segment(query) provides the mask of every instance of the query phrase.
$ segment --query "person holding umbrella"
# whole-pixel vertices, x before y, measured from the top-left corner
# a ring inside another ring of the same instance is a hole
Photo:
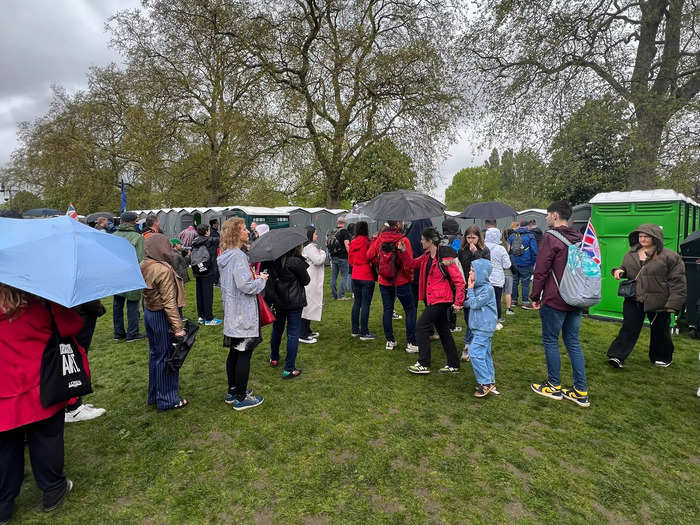
[[[149,345],[149,374],[148,405],[155,405],[159,411],[186,407],[189,401],[179,397],[179,371],[167,367],[165,361],[171,346],[170,328],[176,337],[186,336],[179,309],[185,305],[185,293],[182,281],[171,266],[172,256],[172,246],[168,238],[162,234],[153,233],[144,241],[145,257],[140,266],[147,287],[144,291],[144,317]]]
[[[64,411],[67,401],[44,407],[40,399],[40,375],[44,351],[54,333],[53,322],[61,337],[75,337],[80,331],[83,323],[77,312],[54,303],[45,303],[33,295],[8,285],[0,283],[0,375],[2,382],[0,389],[0,486],[0,523],[7,523],[12,515],[15,499],[19,493],[24,478],[25,436],[29,448],[33,473],[38,486],[43,493],[43,511],[52,511],[58,507],[74,486],[64,473]]]
[[[232,405],[234,410],[240,411],[259,406],[265,400],[260,396],[253,396],[251,390],[247,388],[250,372],[250,363],[253,351],[262,341],[260,326],[257,295],[263,291],[267,282],[267,274],[256,275],[251,271],[249,257],[241,250],[251,235],[242,218],[235,217],[227,220],[222,227],[220,237],[221,254],[217,260],[221,281],[222,299],[224,310],[223,330],[224,334],[224,346],[229,348],[226,366],[228,389],[224,399],[226,403]]]

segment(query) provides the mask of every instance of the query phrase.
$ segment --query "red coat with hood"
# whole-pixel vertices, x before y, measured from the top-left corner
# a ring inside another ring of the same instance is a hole
[[[565,302],[562,298],[556,283],[552,275],[552,269],[557,279],[560,283],[567,262],[568,254],[568,247],[561,241],[552,235],[545,232],[538,250],[530,299],[534,302],[541,301],[542,307],[546,305],[561,311],[572,311],[576,309]],[[582,234],[567,225],[553,228],[573,244],[582,241]]]
[[[43,352],[52,334],[52,326],[49,313],[42,301],[32,301],[28,306],[10,319],[0,311],[0,385],[0,432],[10,430],[31,423],[47,419],[66,407],[67,402],[62,402],[44,409],[40,400],[40,371]],[[69,337],[77,335],[83,326],[83,319],[74,311],[51,302],[51,307],[58,330],[62,337]]]
[[[366,236],[362,235],[357,235],[350,243],[348,261],[350,266],[352,266],[352,274],[351,278],[357,280],[370,281],[374,281],[375,277],[370,265],[370,260],[367,255],[369,247],[371,243],[370,239]]]
[[[460,271],[455,263],[457,259],[456,251],[449,247],[441,246],[439,254],[446,271],[456,289],[454,295],[450,285],[440,269],[437,260],[431,256],[429,251],[412,261],[412,268],[420,268],[419,285],[419,300],[425,300],[428,306],[443,303],[452,303],[456,306],[462,307],[464,303],[466,283]],[[430,268],[426,279],[429,260]]]
[[[389,282],[379,274],[378,280],[380,285],[389,286],[401,286],[413,281],[413,265],[412,267],[413,256],[410,241],[399,231],[391,229],[382,233],[371,243],[367,253],[368,259],[372,260],[377,258],[381,245],[385,242],[397,243],[402,240],[407,250],[402,253],[399,249],[397,252],[399,263],[399,274],[394,282]]]

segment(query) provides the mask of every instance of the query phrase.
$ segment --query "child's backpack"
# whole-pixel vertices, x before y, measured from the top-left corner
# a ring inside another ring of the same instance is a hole
[[[398,251],[396,242],[383,242],[380,247],[378,254],[378,273],[380,277],[393,284],[398,277],[400,272]]]
[[[515,257],[519,257],[523,255],[527,248],[524,244],[520,233],[514,233],[514,238],[511,244],[511,252]]]
[[[545,233],[550,233],[568,247],[567,262],[560,282],[558,282],[552,268],[552,275],[559,290],[560,296],[568,305],[579,308],[587,308],[600,302],[602,297],[601,292],[601,286],[602,278],[600,265],[597,264],[589,254],[583,251],[581,242],[573,244],[556,230],[549,230]]]

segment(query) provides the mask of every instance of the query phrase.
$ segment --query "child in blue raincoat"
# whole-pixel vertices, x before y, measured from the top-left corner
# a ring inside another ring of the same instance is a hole
[[[495,292],[489,280],[493,264],[487,259],[477,259],[472,262],[467,285],[468,289],[464,307],[470,309],[469,326],[474,335],[469,351],[472,366],[477,382],[475,397],[484,397],[490,393],[499,395],[495,383],[495,371],[491,353],[491,342],[498,320]]]

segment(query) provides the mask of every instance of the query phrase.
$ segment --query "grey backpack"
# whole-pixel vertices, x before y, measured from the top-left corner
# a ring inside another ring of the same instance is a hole
[[[562,298],[569,306],[580,308],[587,308],[600,302],[602,297],[601,292],[601,286],[602,278],[600,265],[596,263],[590,255],[583,250],[581,242],[573,244],[556,230],[546,231],[568,246],[567,261],[560,283],[557,279],[552,268],[552,275]]]

